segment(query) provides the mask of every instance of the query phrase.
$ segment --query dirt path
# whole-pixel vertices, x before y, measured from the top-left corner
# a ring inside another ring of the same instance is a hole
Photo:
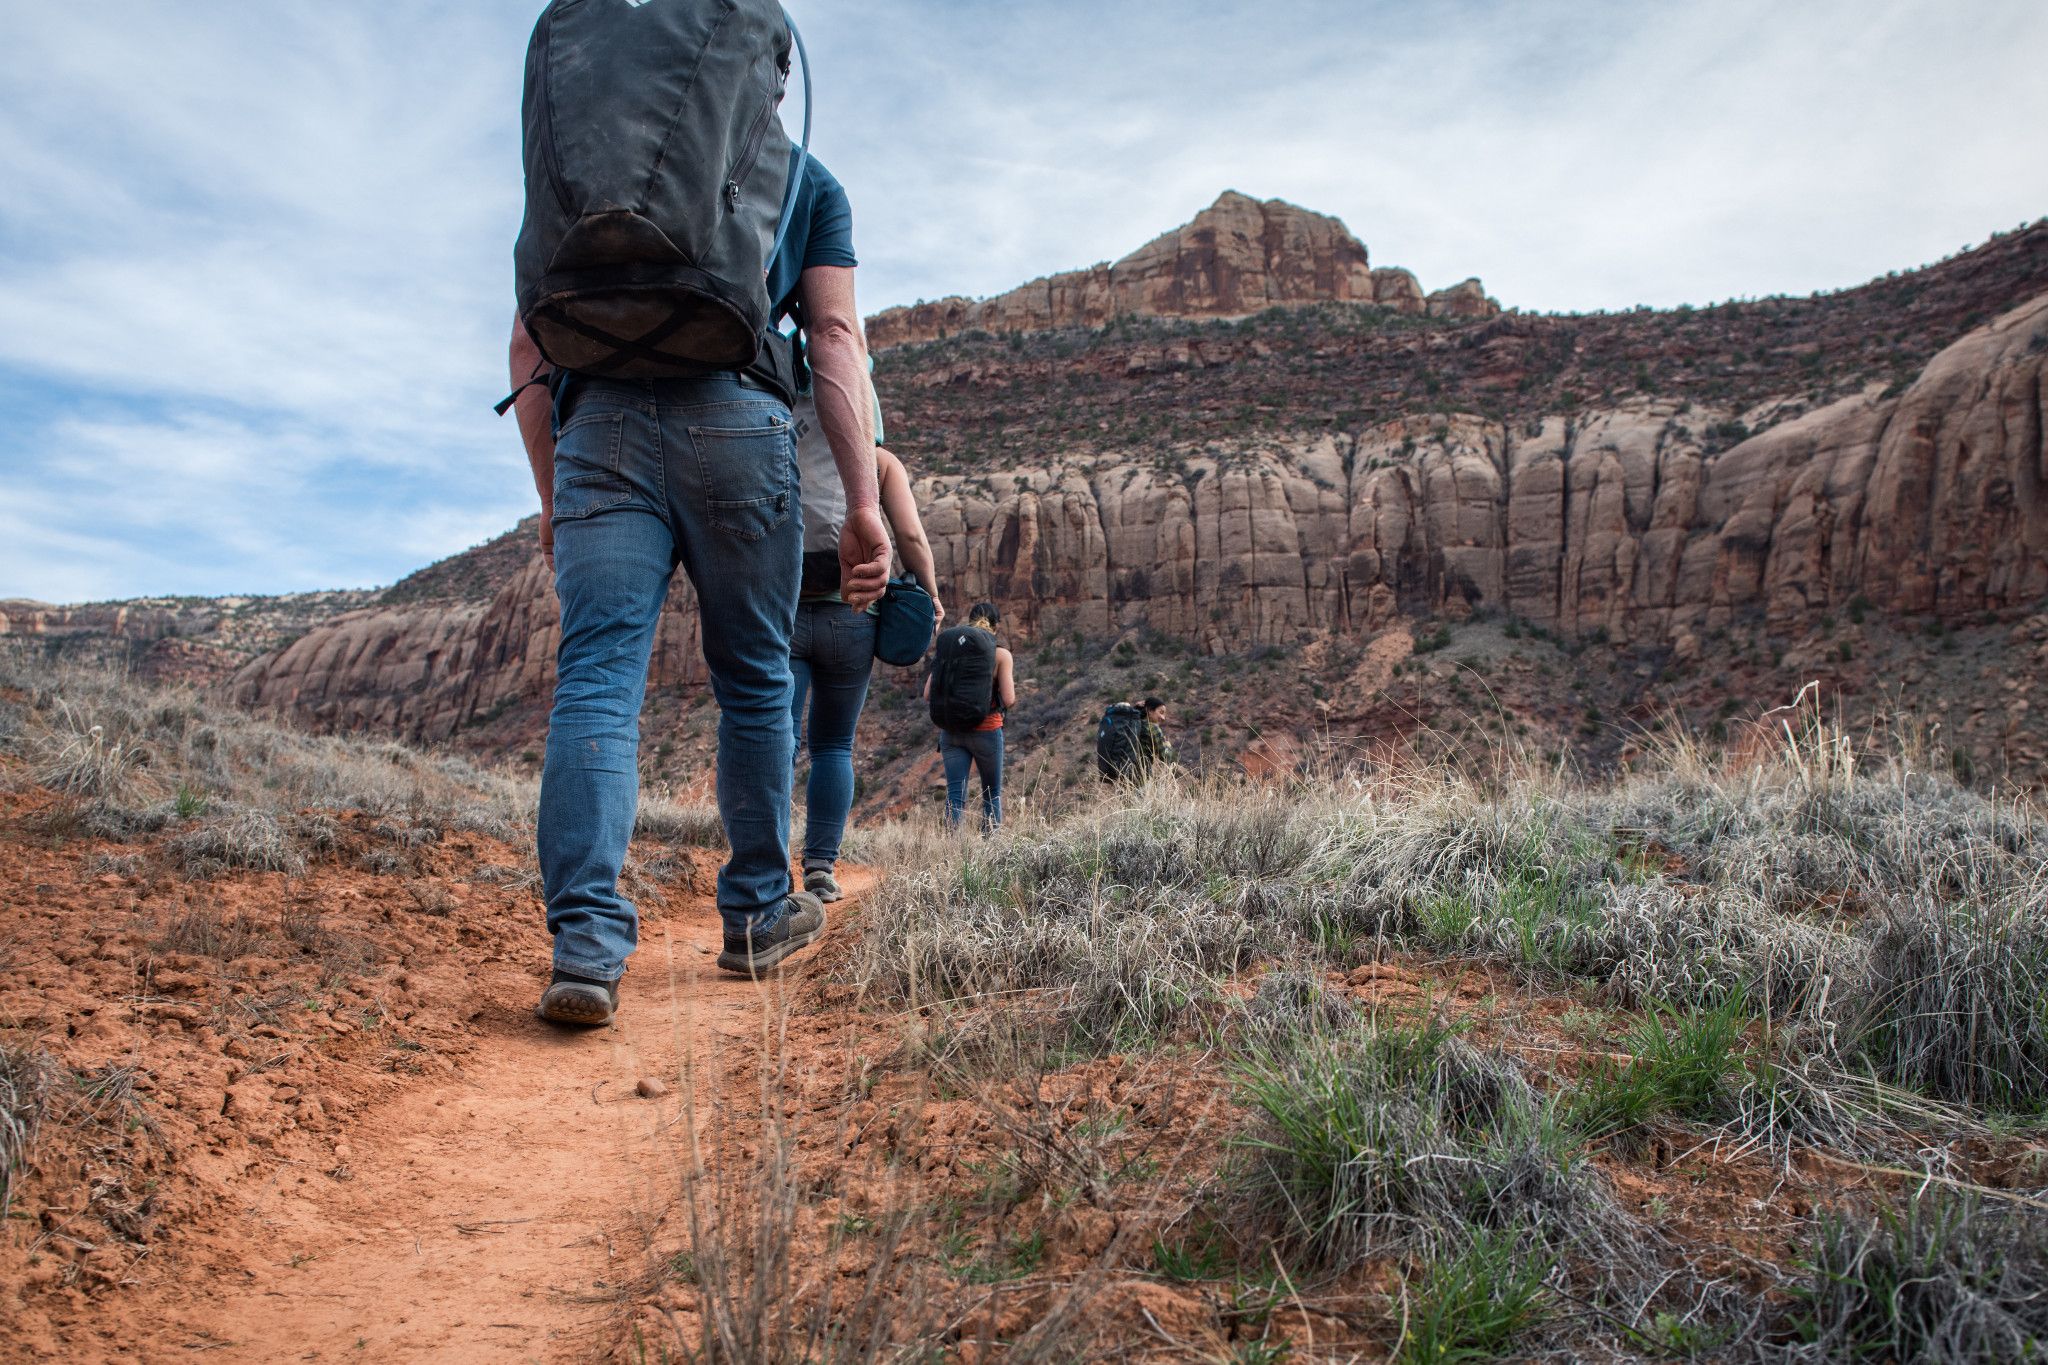
[[[597,1033],[571,1034],[543,1024],[530,1014],[533,981],[511,970],[476,1025],[483,1037],[472,1065],[437,1083],[414,1086],[351,1125],[338,1151],[348,1178],[288,1168],[249,1199],[246,1269],[176,1314],[189,1334],[177,1358],[201,1348],[213,1360],[585,1361],[608,1349],[617,1313],[648,1272],[647,1234],[675,1197],[680,1069],[692,1051],[756,1038],[775,985],[758,986],[716,970],[717,922],[709,907],[692,907],[649,925],[623,988],[619,1022]],[[635,1094],[642,1078],[658,1080],[669,1093],[650,1099]]]

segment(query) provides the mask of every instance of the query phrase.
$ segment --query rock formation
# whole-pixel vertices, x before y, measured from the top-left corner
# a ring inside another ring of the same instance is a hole
[[[374,594],[343,590],[254,597],[162,597],[66,606],[17,599],[0,601],[0,648],[32,649],[54,659],[120,665],[149,680],[211,686],[226,680],[256,656],[370,598]]]
[[[1500,303],[1486,295],[1481,281],[1475,277],[1448,288],[1430,293],[1425,300],[1425,312],[1432,317],[1467,319],[1483,319],[1498,315],[1501,310]]]
[[[1375,304],[1402,312],[1461,318],[1491,316],[1501,311],[1475,279],[1425,297],[1413,274],[1402,269],[1370,269],[1366,248],[1338,220],[1278,200],[1260,201],[1230,190],[1185,226],[1165,234],[1114,263],[1046,277],[990,299],[974,301],[956,297],[889,310],[868,320],[869,343],[878,348],[932,340],[970,330],[1008,333],[1103,325],[1119,317],[1213,318],[1243,316],[1277,306],[1335,302]]]
[[[2034,608],[2048,588],[2048,295],[2041,295],[1955,341],[1899,392],[1880,385],[1787,420],[1644,395],[1580,414],[1506,422],[1465,414],[1407,416],[1350,432],[1187,457],[1156,455],[1060,461],[1010,473],[924,478],[918,490],[941,576],[953,601],[997,600],[1020,639],[1069,630],[1099,633],[1146,627],[1216,652],[1327,635],[1365,638],[1403,617],[1460,616],[1487,606],[1565,634],[1667,646],[1680,657],[1697,654],[1709,632],[1745,621],[1792,633],[1858,599],[1876,611],[1951,617]],[[367,725],[429,739],[549,689],[556,632],[553,587],[535,558],[483,605],[386,606],[353,612],[246,666],[232,684],[237,699],[339,729]],[[650,680],[657,686],[702,678],[692,596],[680,576],[662,622]],[[1738,424],[1760,431],[1722,450],[1709,436]]]
[[[118,602],[72,606],[60,606],[22,599],[0,599],[0,636],[30,636],[48,639],[93,635],[135,640],[154,640],[176,632],[176,614],[140,603]]]

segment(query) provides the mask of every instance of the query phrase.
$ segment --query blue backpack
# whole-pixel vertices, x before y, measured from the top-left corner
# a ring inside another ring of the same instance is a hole
[[[931,642],[936,621],[934,601],[914,577],[907,575],[890,581],[878,605],[875,650],[875,657],[885,663],[898,666],[912,666],[922,660]]]

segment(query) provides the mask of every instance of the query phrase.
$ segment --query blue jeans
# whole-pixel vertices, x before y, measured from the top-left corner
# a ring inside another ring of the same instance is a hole
[[[970,763],[979,775],[981,784],[983,829],[992,830],[1000,827],[1002,815],[1001,796],[1004,742],[1001,728],[989,731],[941,732],[940,749],[947,785],[947,819],[950,826],[958,827],[964,815],[967,782]]]
[[[561,639],[539,805],[538,851],[556,967],[599,980],[616,980],[637,943],[637,911],[616,885],[636,819],[638,722],[657,622],[679,563],[697,589],[703,653],[719,707],[717,799],[731,854],[717,878],[717,902],[728,936],[773,929],[790,888],[787,857],[791,764],[789,645],[800,582],[801,522],[789,412],[780,400],[729,377],[695,380],[581,380],[557,431],[553,515]]]
[[[794,687],[791,709],[793,723],[807,745],[811,764],[807,783],[803,869],[831,870],[837,861],[854,794],[853,748],[857,723],[862,710],[874,661],[876,617],[834,601],[800,605],[790,650]]]

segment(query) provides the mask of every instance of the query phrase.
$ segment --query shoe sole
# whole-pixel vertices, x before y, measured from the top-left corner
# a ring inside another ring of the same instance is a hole
[[[581,1027],[595,1027],[608,1024],[616,1012],[605,992],[592,988],[565,984],[550,987],[544,994],[537,1012],[542,1019],[555,1023]]]
[[[776,968],[790,956],[811,944],[824,933],[826,926],[822,921],[817,929],[807,934],[792,937],[748,955],[729,951],[722,952],[716,960],[719,968],[728,972],[756,979]]]
[[[845,894],[843,889],[829,892],[820,888],[806,886],[806,891],[815,896],[824,904],[836,903],[844,899]]]

